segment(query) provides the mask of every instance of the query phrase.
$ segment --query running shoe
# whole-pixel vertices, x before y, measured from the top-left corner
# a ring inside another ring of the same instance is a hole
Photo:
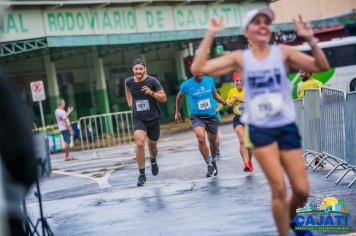
[[[295,227],[298,226],[294,223],[296,222],[291,222],[290,224],[290,228],[292,229],[296,236],[313,236],[313,235],[312,231],[306,230],[296,230]]]
[[[157,160],[155,159],[150,159],[151,167],[151,169],[152,175],[156,176],[158,174],[159,170],[158,163],[157,165]]]
[[[244,172],[250,172],[250,168],[248,163],[244,163]]]
[[[214,162],[212,162],[212,164],[215,170],[214,171],[214,176],[217,176],[218,172],[217,165],[216,166],[216,161]]]
[[[145,175],[141,175],[141,173],[138,178],[137,186],[140,187],[138,186],[143,186],[145,184],[146,180],[147,180]]]
[[[211,177],[214,173],[215,169],[213,165],[209,165],[207,166],[207,170],[206,177],[210,178],[208,177]]]
[[[253,172],[253,171],[254,167],[253,169],[253,164],[251,160],[248,161],[249,171],[252,172]]]

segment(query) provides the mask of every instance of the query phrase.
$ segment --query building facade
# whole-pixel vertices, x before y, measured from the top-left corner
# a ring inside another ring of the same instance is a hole
[[[268,6],[271,0],[227,0],[223,1],[203,0],[178,0],[156,1],[139,0],[112,2],[104,0],[56,1],[5,1],[0,1],[0,5],[4,10],[0,15],[0,64],[5,70],[7,79],[15,84],[23,100],[27,105],[28,111],[37,125],[41,125],[39,103],[32,101],[30,82],[43,80],[47,98],[43,103],[46,124],[54,124],[54,112],[58,98],[62,97],[75,108],[71,118],[75,120],[84,116],[128,110],[124,94],[124,79],[132,74],[131,63],[136,58],[143,58],[147,62],[148,73],[158,78],[168,95],[168,102],[161,105],[162,122],[174,120],[175,99],[180,83],[187,78],[185,58],[193,56],[195,50],[204,34],[210,17],[223,17],[227,29],[215,39],[215,46],[222,46],[227,51],[246,47],[246,41],[242,35],[241,22],[246,12],[252,9]],[[274,26],[275,30],[291,29],[291,24],[280,23]],[[217,88],[225,81],[230,81],[230,75],[216,78]],[[275,6],[277,17],[284,15]],[[273,5],[282,4],[284,0],[273,2]],[[215,50],[211,50],[213,56]]]
[[[31,81],[44,81],[47,99],[43,102],[46,124],[54,124],[54,112],[58,98],[62,97],[75,108],[72,119],[77,119],[83,116],[128,110],[124,94],[124,80],[131,75],[131,63],[136,58],[144,58],[147,63],[148,73],[158,78],[168,94],[168,102],[162,105],[162,121],[174,120],[175,98],[180,82],[186,79],[184,58],[194,53],[194,49],[204,34],[210,17],[224,16],[227,30],[218,37],[222,39],[241,35],[240,24],[245,12],[254,8],[267,6],[269,1],[126,1],[111,3],[107,1],[97,1],[70,1],[66,2],[48,1],[21,1],[1,2],[3,7],[9,7],[0,15],[1,49],[0,61],[6,72],[6,77],[14,83],[19,91],[37,125],[40,124],[39,104],[32,101],[30,86]]]
[[[356,0],[300,0],[297,1],[293,0],[279,0],[271,3],[271,8],[275,11],[276,15],[276,24],[281,23],[292,22],[292,18],[297,18],[298,14],[301,14],[306,21],[316,20],[320,19],[333,17],[338,16],[342,14],[346,14],[352,11],[356,11]]]

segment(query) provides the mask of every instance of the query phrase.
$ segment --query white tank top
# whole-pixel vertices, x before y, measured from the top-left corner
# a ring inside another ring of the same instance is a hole
[[[250,49],[243,50],[243,59],[244,63],[243,68],[243,76],[245,87],[245,112],[242,117],[242,121],[247,124],[251,124],[263,128],[273,128],[283,126],[295,122],[296,116],[291,94],[292,90],[291,84],[287,77],[281,51],[279,47],[275,45],[271,45],[269,55],[263,60],[259,60],[255,58]]]

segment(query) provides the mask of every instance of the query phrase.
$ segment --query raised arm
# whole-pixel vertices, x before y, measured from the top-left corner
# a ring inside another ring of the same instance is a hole
[[[293,19],[296,26],[296,31],[298,36],[303,38],[309,45],[311,49],[312,56],[303,53],[289,46],[285,45],[281,47],[287,57],[287,64],[291,67],[297,69],[302,69],[308,72],[320,72],[329,70],[330,66],[324,53],[321,49],[317,44],[318,40],[314,37],[314,33],[312,28],[309,24],[305,23],[300,15],[299,16],[298,20]]]
[[[208,59],[208,53],[212,45],[215,35],[219,32],[223,31],[224,27],[223,22],[221,17],[219,20],[213,19],[210,20],[210,24],[205,36],[200,45],[195,56],[191,69],[192,74],[208,74],[216,76],[222,75],[228,72],[237,68],[241,70],[241,63],[242,55],[240,51],[235,51],[231,53],[209,60]]]
[[[69,106],[67,112],[67,116],[69,116],[74,109],[72,106]]]

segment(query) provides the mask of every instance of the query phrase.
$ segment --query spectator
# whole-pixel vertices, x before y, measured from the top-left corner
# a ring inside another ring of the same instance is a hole
[[[302,71],[299,72],[303,82],[302,82],[299,93],[298,94],[298,98],[304,99],[304,93],[305,89],[320,88],[324,87],[323,86],[323,84],[319,81],[313,78],[311,73],[300,70]]]
[[[65,101],[64,99],[60,99],[58,103],[57,109],[55,111],[55,115],[58,126],[58,128],[63,137],[63,139],[65,143],[65,161],[77,160],[74,157],[70,156],[69,150],[70,151],[71,136],[73,136],[73,130],[72,128],[68,117],[73,110],[73,106],[69,106],[67,111],[64,110],[65,106]]]

